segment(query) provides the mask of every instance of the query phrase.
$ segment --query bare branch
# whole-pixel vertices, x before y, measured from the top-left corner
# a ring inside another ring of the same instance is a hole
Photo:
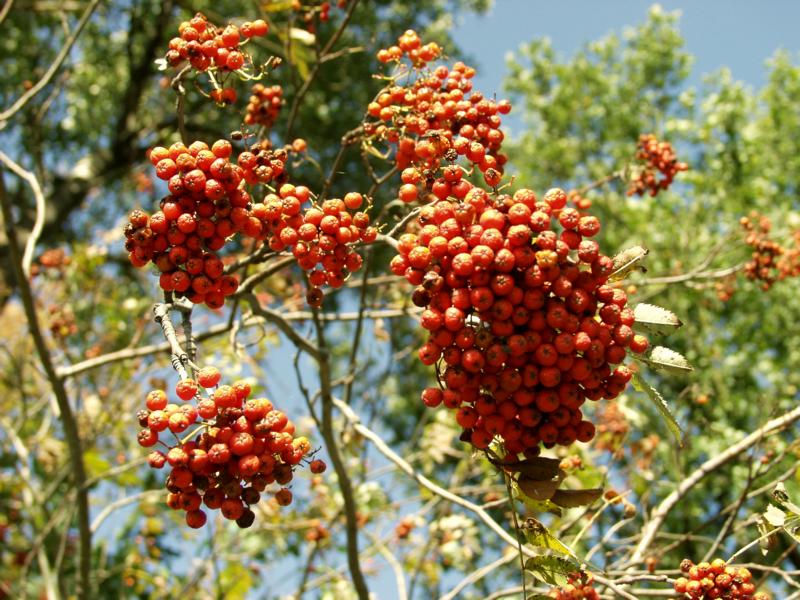
[[[4,21],[8,14],[13,4],[13,0],[7,0],[3,6],[0,10],[0,25]]]
[[[41,234],[44,224],[46,208],[44,195],[38,180],[34,174],[24,169],[4,153],[0,150],[0,161],[10,170],[18,176],[26,181],[31,188],[35,199],[36,211],[36,215],[34,225],[26,242],[22,260],[22,267],[26,278],[30,278],[30,268],[38,239]]]
[[[350,476],[339,449],[333,428],[332,406],[335,401],[332,394],[332,381],[328,350],[322,321],[316,317],[317,313],[316,308],[313,312],[315,316],[314,323],[317,334],[318,358],[321,406],[321,432],[329,455],[332,461],[342,495],[346,522],[345,527],[346,531],[348,564],[354,587],[360,600],[369,600],[369,591],[359,562],[357,508]]]
[[[172,346],[167,341],[159,344],[155,344],[133,348],[128,348],[112,352],[68,366],[59,367],[56,372],[60,378],[64,379],[78,375],[84,372],[104,366],[111,363],[140,358],[170,351]],[[227,333],[230,329],[230,325],[223,323],[211,327],[206,331],[194,336],[195,341],[201,341]]]
[[[189,361],[189,355],[181,346],[179,341],[173,324],[170,318],[170,313],[173,307],[173,304],[163,303],[157,303],[153,309],[155,321],[161,326],[164,336],[170,348],[172,365],[182,379],[188,379],[188,374],[186,370],[186,365]]]
[[[79,542],[79,577],[77,594],[80,599],[87,599],[91,596],[90,583],[91,551],[91,531],[89,525],[89,509],[88,494],[85,488],[86,475],[81,441],[77,423],[63,383],[57,374],[48,348],[40,327],[30,284],[22,268],[22,259],[10,204],[5,191],[4,179],[0,171],[0,202],[12,266],[18,285],[21,299],[37,353],[55,396],[64,430],[64,435],[68,446],[73,480],[77,495]]]
[[[333,34],[319,53],[317,58],[311,71],[304,81],[302,86],[296,95],[292,104],[287,122],[286,135],[286,139],[291,139],[293,129],[299,108],[304,98],[317,76],[325,56],[329,54],[345,30],[359,1],[360,0],[351,0],[344,16],[337,29]]]
[[[463,590],[475,583],[499,568],[513,561],[517,558],[517,553],[510,552],[494,561],[474,571],[462,580],[448,592],[441,596],[439,600],[452,600],[458,596]],[[520,586],[519,590],[522,591],[524,587]]]
[[[96,533],[99,528],[105,520],[115,511],[123,507],[149,497],[164,496],[164,490],[147,490],[128,496],[123,497],[105,506],[101,512],[97,515],[91,525],[92,533]]]
[[[681,482],[676,489],[665,498],[654,511],[649,522],[643,528],[641,538],[628,563],[633,566],[639,563],[643,560],[659,529],[674,506],[696,485],[709,474],[722,465],[735,458],[740,454],[761,441],[764,437],[780,431],[800,418],[800,407],[796,407],[780,417],[773,419],[751,433],[735,444],[705,462]]]
[[[443,488],[415,470],[411,465],[391,449],[380,436],[361,423],[360,417],[350,407],[339,400],[333,399],[334,403],[357,432],[372,442],[378,451],[399,467],[402,471],[433,493],[452,503],[460,506],[474,513],[498,535],[503,541],[516,550],[518,542],[481,507]],[[530,556],[536,556],[534,552],[523,546],[523,553]]]
[[[282,314],[268,307],[262,306],[252,291],[242,295],[242,299],[248,302],[254,314],[277,326],[284,335],[296,346],[315,358],[319,360],[321,357],[320,349],[299,333],[292,327]]]

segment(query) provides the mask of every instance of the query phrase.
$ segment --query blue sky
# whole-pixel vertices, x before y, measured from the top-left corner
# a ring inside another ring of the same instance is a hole
[[[586,43],[644,21],[652,2],[636,0],[495,0],[494,7],[485,16],[463,15],[453,33],[456,41],[472,58],[472,64],[479,70],[474,85],[488,95],[495,93],[502,98],[501,82],[506,73],[505,56],[533,38],[548,36],[557,51],[569,55]],[[756,87],[765,82],[765,62],[779,47],[789,50],[795,60],[800,60],[800,0],[699,0],[678,2],[666,0],[659,3],[666,11],[681,10],[680,29],[686,41],[687,49],[696,58],[690,83],[699,85],[703,75],[725,66],[730,68],[734,77]]]

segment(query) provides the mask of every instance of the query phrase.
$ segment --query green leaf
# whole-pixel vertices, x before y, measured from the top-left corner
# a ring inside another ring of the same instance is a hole
[[[529,517],[523,523],[521,527],[528,543],[533,546],[540,548],[545,548],[577,560],[577,557],[571,549],[553,535],[540,521]]]
[[[634,306],[634,311],[635,321],[634,326],[647,332],[657,335],[665,335],[683,325],[679,318],[670,311],[666,309],[652,304],[641,303]]]
[[[658,391],[647,383],[642,377],[640,373],[634,373],[632,380],[632,384],[637,391],[645,392],[655,406],[661,414],[668,428],[674,436],[680,447],[683,447],[683,441],[684,433],[671,411],[667,403]]]
[[[533,576],[546,584],[554,586],[564,586],[568,581],[569,576],[578,571],[580,567],[576,562],[561,557],[551,556],[538,556],[529,558],[525,563],[524,567],[526,571],[530,572]]]
[[[616,281],[624,279],[631,271],[637,268],[642,271],[647,271],[644,267],[639,264],[647,255],[649,250],[641,246],[634,246],[620,252],[613,257],[613,267],[614,269],[609,277],[609,281]]]
[[[552,600],[552,598],[553,597],[542,594],[533,594],[527,596],[526,600]]]
[[[572,508],[582,506],[587,506],[595,502],[602,494],[602,488],[596,488],[592,489],[572,490],[557,490],[549,500],[559,506],[566,508]]]
[[[648,357],[639,358],[655,370],[675,374],[681,374],[691,372],[693,368],[684,356],[677,352],[668,348],[661,346],[654,346]]]

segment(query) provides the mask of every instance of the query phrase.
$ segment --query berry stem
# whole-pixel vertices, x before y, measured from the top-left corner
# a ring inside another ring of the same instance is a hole
[[[510,476],[504,469],[502,473],[508,497],[509,505],[511,509],[513,522],[518,545],[520,568],[520,573],[522,581],[523,598],[527,598],[527,591],[525,575],[524,560],[521,537],[521,532],[517,516],[516,508],[510,482]]]

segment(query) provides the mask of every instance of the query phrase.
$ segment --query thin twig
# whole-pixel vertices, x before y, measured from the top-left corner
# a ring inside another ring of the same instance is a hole
[[[152,496],[164,496],[163,490],[146,490],[135,494],[121,498],[105,506],[101,512],[96,516],[91,525],[92,533],[96,533],[99,528],[106,519],[115,511],[123,507],[136,502],[142,499]]]
[[[325,56],[329,54],[345,30],[359,1],[360,0],[351,0],[343,18],[336,30],[319,53],[312,69],[300,89],[295,96],[292,104],[287,122],[286,133],[286,139],[291,139],[293,129],[299,108],[304,98],[317,76]]]
[[[34,225],[27,239],[22,261],[22,267],[26,278],[30,278],[30,268],[38,239],[41,234],[44,225],[46,209],[45,199],[37,177],[31,172],[24,169],[4,153],[0,150],[0,159],[7,168],[26,181],[31,188],[34,196],[36,208],[36,215]]]
[[[513,552],[509,553],[490,563],[476,570],[471,573],[457,584],[448,592],[440,597],[439,600],[452,600],[458,596],[463,590],[484,578],[486,576],[499,568],[513,561],[517,558],[517,554]],[[524,587],[520,585],[519,590],[524,592],[524,597],[528,597]]]
[[[240,297],[249,304],[253,313],[254,314],[277,326],[280,330],[293,344],[307,353],[316,359],[321,358],[320,349],[299,333],[292,327],[281,313],[268,307],[262,306],[253,292],[249,292]]]
[[[378,551],[383,557],[392,569],[395,579],[397,590],[397,596],[398,600],[408,600],[403,567],[391,551],[387,548],[386,544],[375,535],[370,534],[369,536]]]
[[[171,81],[171,87],[175,90],[177,95],[176,104],[176,112],[179,132],[181,137],[181,141],[186,145],[190,144],[185,123],[185,105],[186,91],[183,85],[183,80],[186,74],[190,72],[193,66],[187,64]]]

